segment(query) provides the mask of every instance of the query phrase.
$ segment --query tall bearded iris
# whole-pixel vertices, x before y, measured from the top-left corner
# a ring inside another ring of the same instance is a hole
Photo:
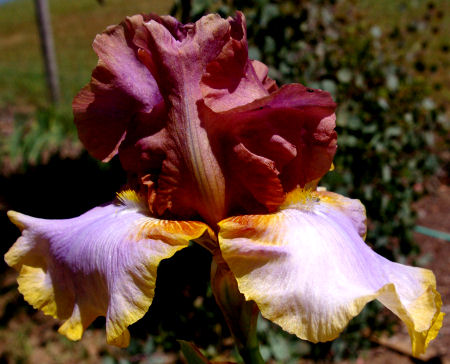
[[[247,301],[254,301],[263,316],[301,338],[314,342],[333,340],[366,303],[377,298],[407,324],[415,356],[422,353],[442,325],[441,302],[432,272],[391,262],[373,252],[364,242],[366,231],[365,210],[359,201],[317,189],[317,181],[330,169],[336,149],[335,104],[327,92],[293,84],[279,88],[267,75],[267,66],[248,57],[244,15],[238,12],[235,18],[222,19],[217,15],[207,15],[194,24],[183,25],[170,16],[133,16],[95,37],[94,48],[100,59],[90,82],[74,99],[73,108],[80,139],[93,156],[107,163],[116,153],[129,177],[128,185],[114,201],[95,208],[76,218],[64,220],[43,220],[9,211],[10,218],[22,231],[22,235],[5,256],[7,263],[19,271],[19,290],[33,306],[64,321],[59,332],[76,341],[97,316],[106,316],[107,342],[120,346],[128,346],[129,338],[127,327],[145,314],[153,300],[158,263],[194,241],[209,249],[223,271],[232,276]]]

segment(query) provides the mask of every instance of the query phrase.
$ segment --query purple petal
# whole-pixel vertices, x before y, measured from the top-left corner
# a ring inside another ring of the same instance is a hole
[[[143,202],[139,200],[135,193],[128,191],[119,195],[120,201],[107,204],[95,208],[78,217],[64,220],[46,220],[34,218],[15,212],[9,212],[9,217],[22,231],[22,235],[5,256],[6,263],[19,271],[18,283],[20,291],[28,302],[45,313],[65,321],[59,331],[72,340],[80,339],[84,330],[97,316],[106,316],[107,342],[122,347],[128,345],[129,339],[128,326],[141,318],[149,308],[154,295],[157,268],[161,260],[168,258],[189,244],[189,240],[193,240],[202,236],[209,229],[204,223],[196,222],[159,220],[150,216]]]
[[[314,342],[332,340],[338,336],[352,318],[360,312],[366,303],[377,298],[406,324],[411,337],[413,352],[416,356],[424,352],[430,340],[435,338],[442,324],[443,314],[440,310],[442,304],[433,273],[429,270],[411,267],[391,262],[372,251],[361,238],[365,217],[360,203],[335,194],[300,190],[293,192],[278,212],[273,214],[236,216],[220,222],[219,241],[223,257],[236,277],[240,291],[245,295],[246,299],[255,301],[263,316],[278,324],[285,330],[307,340]]]

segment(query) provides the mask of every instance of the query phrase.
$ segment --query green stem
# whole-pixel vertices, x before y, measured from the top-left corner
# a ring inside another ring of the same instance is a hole
[[[263,364],[264,362],[259,350],[259,343],[257,337],[257,321],[259,313],[259,310],[256,304],[252,301],[246,301],[243,295],[238,290],[232,293],[240,298],[240,305],[235,305],[231,306],[232,311],[231,313],[229,307],[221,307],[223,313],[238,350],[245,364]],[[237,288],[237,284],[231,286]],[[234,276],[233,279],[235,281]]]
[[[245,364],[265,364],[260,352],[256,329],[259,310],[256,304],[252,301],[246,301],[244,296],[239,292],[236,280],[234,276],[226,264],[220,256],[215,255],[212,266],[211,275],[211,285],[216,301],[222,312],[235,342],[237,348]]]
[[[265,364],[265,363],[261,355],[259,350],[259,346],[258,346],[254,348],[242,348],[239,352],[244,362],[244,363],[253,364]]]

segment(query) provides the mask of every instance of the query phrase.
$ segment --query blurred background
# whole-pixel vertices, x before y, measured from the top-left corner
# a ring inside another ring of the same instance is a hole
[[[446,0],[360,0],[287,0],[272,2],[265,0],[178,0],[174,2],[157,0],[49,0],[49,6],[60,89],[58,103],[53,103],[47,85],[33,0],[0,0],[0,210],[1,254],[5,253],[20,233],[6,218],[5,212],[10,209],[45,218],[63,218],[72,217],[112,198],[125,179],[117,159],[106,165],[89,158],[78,141],[72,120],[71,100],[88,81],[98,59],[90,47],[95,35],[111,24],[118,24],[125,16],[140,13],[173,14],[185,22],[196,20],[207,12],[218,12],[225,17],[240,9],[247,17],[250,57],[270,65],[270,76],[281,84],[295,82],[330,91],[338,104],[337,125],[339,147],[332,170],[321,183],[329,189],[363,201],[369,217],[367,243],[386,258],[433,269],[444,301],[443,311],[450,313],[450,224],[449,151],[450,111],[450,2]],[[160,265],[155,300],[145,318],[131,327],[132,342],[128,349],[117,349],[105,345],[104,319],[98,319],[80,342],[74,343],[57,334],[58,322],[32,309],[17,291],[16,273],[0,262],[0,363],[182,363],[176,338],[195,342],[210,359],[240,362],[209,287],[210,256],[195,244]],[[316,345],[299,340],[261,318],[258,327],[264,359],[269,363],[355,362],[360,363],[450,363],[450,325],[447,317],[440,335],[420,362],[411,360],[409,339],[403,325],[377,303],[372,303],[354,320],[340,338],[332,342]]]

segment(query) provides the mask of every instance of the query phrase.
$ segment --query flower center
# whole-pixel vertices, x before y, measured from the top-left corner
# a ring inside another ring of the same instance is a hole
[[[280,206],[279,210],[289,209],[296,209],[310,211],[320,202],[320,198],[317,191],[309,189],[301,188],[297,188],[287,194],[286,198],[282,205]]]

